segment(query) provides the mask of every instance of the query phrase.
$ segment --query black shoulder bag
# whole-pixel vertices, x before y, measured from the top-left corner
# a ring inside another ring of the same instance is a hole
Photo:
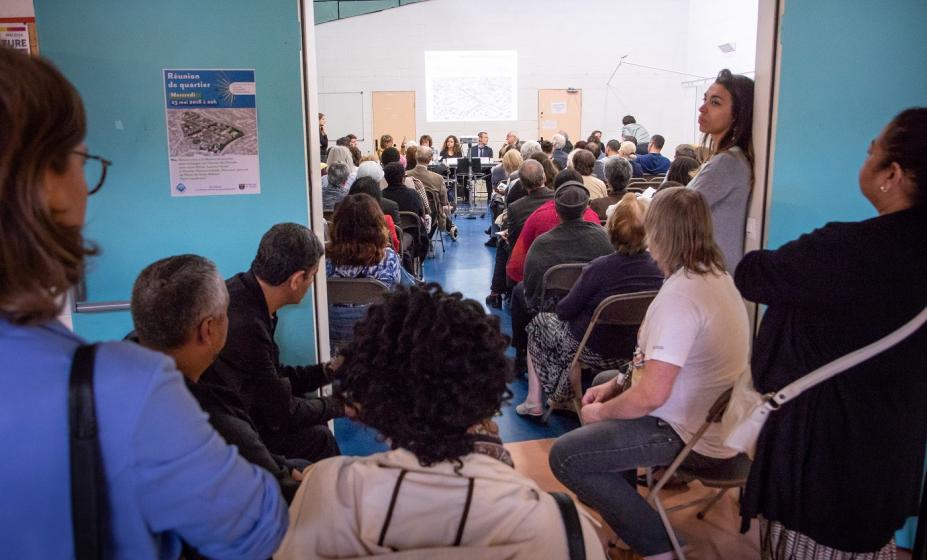
[[[82,345],[75,350],[69,381],[68,404],[72,528],[76,560],[98,560],[103,558],[106,529],[106,485],[103,473],[103,465],[99,441],[93,386],[93,377],[96,345]]]
[[[586,560],[584,540],[582,528],[576,506],[572,499],[567,494],[560,492],[550,492],[550,494],[556,501],[562,517],[565,528],[569,553],[569,560]]]

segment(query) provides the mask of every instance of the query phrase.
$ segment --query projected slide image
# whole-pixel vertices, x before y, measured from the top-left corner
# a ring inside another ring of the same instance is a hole
[[[431,122],[464,121],[488,121],[515,120],[517,116],[517,51],[426,51],[426,119]]]

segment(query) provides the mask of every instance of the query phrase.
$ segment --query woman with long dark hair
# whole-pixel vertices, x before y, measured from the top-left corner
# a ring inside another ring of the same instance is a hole
[[[458,138],[454,135],[450,135],[446,137],[439,155],[441,160],[444,160],[450,158],[457,158],[462,157],[461,147]]]
[[[917,515],[927,433],[927,328],[923,328],[889,350],[806,391],[774,412],[761,433],[742,505],[744,520],[760,516],[764,559],[850,558],[862,560],[895,558],[893,536],[908,517]],[[754,347],[752,362],[753,383],[760,393],[774,392],[834,359],[874,342],[908,321],[927,304],[927,107],[900,112],[872,142],[858,177],[859,187],[879,216],[861,222],[832,222],[775,250],[752,251],[743,258],[735,274],[736,285],[746,299],[767,306]]]
[[[733,271],[743,255],[748,205],[753,183],[753,160],[752,133],[754,81],[745,76],[733,74],[725,68],[705,93],[703,103],[699,109],[698,125],[703,135],[703,145],[707,146],[710,156],[687,187],[700,191],[708,202],[711,209],[715,230],[715,238],[723,253],[727,269]]]
[[[266,471],[248,463],[211,428],[205,415],[188,392],[173,359],[128,342],[107,342],[88,348],[87,343],[57,320],[64,307],[66,294],[82,277],[86,258],[96,252],[82,237],[88,196],[101,190],[111,161],[91,153],[84,141],[87,132],[84,107],[76,89],[48,62],[0,46],[0,357],[0,435],[5,449],[0,468],[0,484],[3,556],[13,558],[74,558],[79,546],[83,557],[142,558],[178,558],[183,540],[209,557],[266,558],[272,554],[286,529],[286,509],[276,480]],[[68,441],[76,429],[69,417],[69,392],[82,392],[78,381],[69,389],[69,373],[75,360],[91,373],[86,390],[92,394],[95,438],[73,435],[76,445],[98,447],[94,461],[73,464]],[[97,482],[99,515],[71,516],[92,504],[78,496],[92,487]],[[100,551],[88,551],[88,540],[99,534]]]
[[[390,245],[388,228],[381,209],[374,198],[366,194],[353,194],[341,201],[334,213],[325,252],[326,258],[326,273],[328,278],[372,278],[380,281],[390,290],[400,283],[400,259]],[[329,319],[331,344],[333,351],[350,341],[354,323],[366,313],[367,305],[329,305]]]

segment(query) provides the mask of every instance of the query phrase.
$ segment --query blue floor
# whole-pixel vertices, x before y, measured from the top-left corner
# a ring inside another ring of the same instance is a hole
[[[459,216],[455,221],[460,231],[458,242],[452,242],[445,237],[445,253],[438,242],[435,257],[427,259],[424,269],[425,281],[440,283],[446,291],[460,291],[465,297],[474,299],[485,305],[484,301],[489,289],[496,249],[483,246],[487,238],[484,231],[490,224],[488,216],[484,218],[468,219]],[[514,406],[524,401],[527,390],[527,380],[519,378],[510,385],[513,396],[512,400],[503,406],[502,414],[495,418],[503,441],[507,443],[555,437],[579,426],[578,421],[572,414],[553,414],[545,427],[515,415]],[[346,419],[335,420],[335,431],[342,453],[350,455],[366,455],[386,450],[387,445],[377,440],[377,432]],[[486,308],[500,318],[503,331],[511,335],[511,317],[506,307],[501,310]],[[510,356],[515,352],[510,348]]]

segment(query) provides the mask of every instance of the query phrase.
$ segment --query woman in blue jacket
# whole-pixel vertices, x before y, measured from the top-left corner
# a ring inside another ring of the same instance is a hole
[[[8,558],[69,558],[74,556],[69,449],[68,385],[72,356],[83,341],[57,321],[66,293],[81,276],[85,257],[94,253],[81,236],[87,198],[102,186],[108,161],[89,153],[83,141],[86,131],[84,108],[75,88],[48,62],[0,47],[0,357],[0,439],[5,443],[0,473],[0,551]],[[266,558],[277,548],[287,525],[287,513],[275,480],[266,472],[246,462],[208,425],[206,417],[187,391],[172,359],[130,343],[101,343],[96,351],[93,388],[105,487],[103,547],[106,558],[178,558],[183,540],[205,556],[221,558]],[[89,186],[84,176],[94,176]]]

